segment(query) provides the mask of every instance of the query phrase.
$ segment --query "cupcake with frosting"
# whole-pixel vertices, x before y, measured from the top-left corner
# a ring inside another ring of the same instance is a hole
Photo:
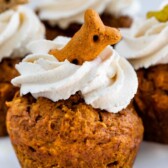
[[[128,61],[124,58],[120,57],[116,51],[110,46],[118,42],[121,37],[119,31],[116,29],[104,26],[99,17],[93,10],[87,10],[85,17],[85,22],[81,29],[76,33],[72,39],[65,37],[58,37],[53,41],[41,40],[33,42],[28,46],[32,53],[22,60],[16,67],[20,75],[12,80],[13,85],[20,87],[20,93],[17,93],[13,101],[8,103],[9,109],[7,119],[7,126],[10,137],[20,163],[23,168],[42,167],[77,167],[81,168],[86,167],[90,168],[93,167],[132,167],[138,149],[143,135],[143,128],[141,120],[137,115],[131,102],[137,90],[138,84],[136,73]]]
[[[123,40],[116,46],[116,50],[123,56],[129,60],[137,71],[139,82],[139,87],[137,95],[135,97],[134,104],[137,110],[141,116],[143,120],[145,129],[145,139],[162,143],[168,143],[168,109],[168,41],[167,37],[168,31],[168,21],[165,20],[165,13],[167,7],[159,12],[151,12],[147,15],[151,18],[147,19],[143,19],[135,21],[130,29],[122,29]]]
[[[47,31],[47,39],[53,39],[57,36],[60,35],[73,36],[76,31],[80,28],[84,20],[83,19],[83,15],[85,10],[89,8],[91,8],[95,10],[101,15],[102,19],[106,25],[113,27],[128,27],[131,25],[132,21],[132,17],[136,14],[139,9],[139,5],[137,0],[103,0],[105,1],[99,0],[70,0],[72,1],[64,0],[35,0],[37,1],[32,0],[31,2],[30,0],[30,6],[34,8],[37,12],[41,20],[45,23]]]
[[[45,30],[44,32],[44,27],[40,22],[38,18],[34,13],[34,12],[27,8],[22,6],[19,6],[12,9],[7,10],[0,13],[0,117],[0,136],[6,135],[6,129],[5,122],[7,107],[5,106],[5,102],[8,101],[12,100],[13,97],[16,90],[11,83],[11,79],[18,75],[18,73],[15,68],[15,64],[20,62],[21,58],[25,56],[28,52],[27,47],[26,49],[27,44],[34,40],[36,40],[44,38]],[[2,4],[3,9],[6,9],[4,4]]]

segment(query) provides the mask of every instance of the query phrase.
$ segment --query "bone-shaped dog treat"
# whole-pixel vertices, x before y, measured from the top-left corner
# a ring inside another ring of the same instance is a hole
[[[28,0],[0,0],[0,12],[2,12],[10,8],[17,6],[17,5],[24,4],[28,2]]]
[[[147,18],[155,17],[158,21],[163,22],[164,22],[168,21],[168,5],[166,5],[162,10],[158,11],[152,11],[147,13]]]
[[[73,63],[81,64],[86,61],[90,61],[96,58],[103,50],[107,45],[113,45],[117,43],[121,38],[121,35],[118,29],[113,28],[105,26],[101,20],[99,16],[94,10],[90,9],[88,9],[85,13],[84,23],[80,30],[75,34],[69,42],[64,48],[60,50],[54,49],[49,52],[49,53],[53,55],[60,61],[68,60]]]

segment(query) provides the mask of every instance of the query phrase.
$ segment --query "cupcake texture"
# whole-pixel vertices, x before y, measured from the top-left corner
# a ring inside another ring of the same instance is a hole
[[[97,11],[101,16],[105,24],[112,27],[128,27],[130,26],[132,21],[131,17],[139,10],[139,5],[137,1],[138,0],[117,0],[119,1],[111,0],[103,0],[105,1],[97,0],[75,0],[69,1],[65,0],[59,1],[45,0],[41,0],[43,1],[35,1],[37,2],[31,1],[31,5],[37,12],[41,20],[43,20],[46,26],[47,32],[47,38],[49,39],[53,39],[57,36],[60,35],[73,36],[75,32],[77,32],[82,24],[83,24],[83,15],[86,9],[91,8]]]
[[[141,116],[143,120],[145,128],[145,139],[147,140],[159,142],[164,143],[168,143],[168,130],[167,132],[168,122],[167,124],[168,117],[167,113],[168,109],[168,93],[167,95],[168,87],[167,73],[168,71],[168,42],[167,38],[168,28],[168,22],[160,22],[153,17],[150,19],[144,19],[140,21],[134,22],[133,26],[129,29],[122,29],[123,39],[116,47],[117,51],[123,56],[129,60],[137,71],[139,82],[139,87],[137,95],[135,97],[134,103],[137,110]]]
[[[17,94],[11,105],[8,115],[7,123],[10,136],[18,158],[22,167],[24,168],[53,167],[59,167],[70,168],[74,167],[85,168],[98,167],[96,168],[109,167],[107,168],[116,167],[126,167],[131,168],[135,158],[142,138],[143,130],[142,122],[136,113],[132,105],[130,105],[125,109],[116,114],[107,112],[102,110],[96,110],[91,106],[86,104],[81,96],[76,94],[67,100],[58,101],[55,103],[49,99],[43,98],[34,99],[31,95],[28,95],[21,97]]]
[[[18,75],[18,73],[15,68],[15,64],[22,60],[20,59],[29,53],[26,47],[31,41],[44,38],[44,27],[40,22],[36,15],[30,9],[20,6],[13,9],[11,9],[4,12],[0,14],[0,84],[0,115],[2,116],[0,120],[0,136],[2,136],[6,134],[5,123],[7,108],[5,104],[6,101],[8,101],[12,100],[16,90],[12,84],[11,86],[11,79]]]
[[[27,3],[27,0],[1,0],[0,2],[1,4],[0,9],[0,13],[4,12],[4,11],[16,6],[19,5]]]

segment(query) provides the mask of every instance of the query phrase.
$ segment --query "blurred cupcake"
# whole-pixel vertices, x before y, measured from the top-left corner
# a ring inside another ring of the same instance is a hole
[[[22,60],[20,59],[25,56],[28,52],[26,48],[27,44],[32,41],[44,38],[45,30],[44,32],[44,27],[40,22],[36,15],[29,9],[21,6],[19,6],[12,9],[7,10],[0,13],[0,117],[0,136],[6,135],[7,134],[6,129],[5,122],[7,107],[5,106],[5,102],[8,101],[12,100],[13,97],[16,90],[10,82],[12,78],[13,78],[18,75],[18,73],[15,68],[15,64]],[[6,10],[5,4],[6,3],[2,4],[4,10],[5,8]]]
[[[48,0],[44,0],[36,1],[32,0],[30,4],[37,12],[39,15],[40,19],[44,21],[47,31],[47,39],[54,39],[57,35],[73,36],[74,34],[80,27],[83,22],[83,15],[85,10],[89,8],[91,8],[95,10],[100,14],[101,14],[102,19],[106,25],[113,27],[128,27],[130,26],[132,22],[132,18],[138,10],[139,9],[139,5],[137,0],[103,0],[105,1],[99,0],[70,0],[72,1],[64,0],[59,1]]]
[[[168,22],[160,22],[165,20],[166,13],[162,14],[165,9],[161,12],[153,12],[148,14],[148,16],[152,16],[156,15],[156,18],[152,17],[149,19],[136,20],[130,29],[122,29],[123,40],[116,46],[117,51],[124,57],[128,59],[132,64],[137,71],[139,82],[139,87],[137,95],[135,97],[134,104],[136,108],[143,120],[145,129],[145,139],[150,141],[154,141],[162,143],[168,143],[168,81],[168,37],[167,39],[168,31]]]
[[[129,63],[123,58],[118,55],[109,44],[115,44],[120,38],[120,34],[118,30],[110,27],[105,27],[96,13],[92,10],[87,10],[85,17],[85,23],[72,39],[64,37],[59,37],[53,41],[44,41],[44,40],[33,42],[29,47],[33,54],[29,55],[20,63],[16,67],[20,74],[20,76],[13,79],[12,82],[15,86],[20,86],[20,97],[17,93],[12,102],[8,103],[10,107],[8,112],[7,123],[8,131],[20,163],[23,168],[41,167],[64,167],[69,168],[76,167],[81,168],[85,167],[90,168],[94,167],[98,168],[107,167],[126,167],[131,168],[132,166],[143,135],[143,128],[141,120],[137,115],[131,102],[137,90],[138,83],[135,71]]]

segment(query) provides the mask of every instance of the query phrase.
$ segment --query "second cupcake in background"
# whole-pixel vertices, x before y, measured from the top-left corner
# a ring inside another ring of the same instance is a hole
[[[145,139],[150,141],[154,141],[162,143],[168,144],[168,37],[168,22],[165,18],[168,6],[166,6],[162,11],[156,12],[149,12],[148,15],[149,19],[136,20],[130,29],[122,29],[123,40],[115,47],[119,53],[130,61],[137,71],[139,82],[139,87],[137,95],[135,97],[134,104],[136,109],[139,113],[143,120],[145,129]]]
[[[26,48],[27,45],[34,40],[43,39],[44,37],[45,31],[44,27],[38,18],[34,13],[34,12],[27,8],[22,6],[18,6],[18,2],[12,1],[12,8],[4,11],[4,9],[7,9],[10,5],[9,1],[6,5],[6,2],[2,3],[0,7],[2,13],[0,13],[0,136],[3,136],[7,134],[6,129],[6,124],[5,124],[7,108],[5,104],[6,101],[11,101],[15,93],[16,89],[11,83],[11,79],[17,76],[19,74],[18,73],[15,68],[15,64],[19,62],[27,53],[28,55],[28,51]]]
[[[61,35],[69,36],[69,37],[73,36],[75,32],[77,32],[83,23],[83,15],[85,10],[89,8],[91,8],[95,10],[100,14],[103,21],[106,25],[113,27],[128,27],[132,24],[132,19],[139,9],[139,4],[137,0],[82,0],[54,0],[56,1],[50,0],[35,0],[37,1],[31,0],[30,3],[38,14],[41,20],[44,21],[46,27],[47,33],[47,39],[54,39],[56,36]]]

